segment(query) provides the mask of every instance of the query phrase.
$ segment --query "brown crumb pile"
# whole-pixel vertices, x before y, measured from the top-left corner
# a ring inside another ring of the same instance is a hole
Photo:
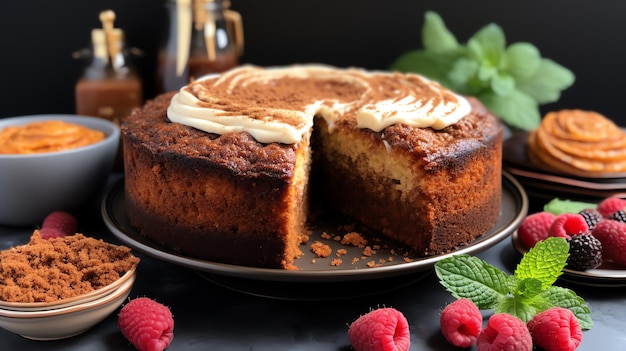
[[[52,302],[81,295],[101,288],[115,281],[139,263],[139,258],[132,255],[130,248],[115,245],[79,234],[58,238],[42,239],[36,229],[28,244],[11,248],[0,252],[0,300],[11,302]]]
[[[331,255],[332,254],[332,250],[329,245],[323,243],[319,241],[315,241],[311,246],[311,251],[317,255],[319,257],[327,257]]]
[[[352,232],[345,234],[342,240],[341,239],[341,244],[345,245],[349,245],[357,247],[364,248],[367,243],[367,239],[364,238],[360,233],[356,232]]]

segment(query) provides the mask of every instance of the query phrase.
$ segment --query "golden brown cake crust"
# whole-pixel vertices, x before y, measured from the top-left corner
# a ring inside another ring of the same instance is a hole
[[[213,164],[216,169],[222,170],[227,169],[234,174],[244,177],[252,177],[267,176],[278,179],[289,177],[293,169],[295,154],[295,146],[282,144],[261,144],[246,133],[233,133],[220,136],[216,134],[209,134],[199,130],[179,124],[168,122],[166,112],[173,93],[161,95],[150,101],[140,110],[136,110],[125,124],[123,129],[132,132],[124,134],[128,137],[133,139],[132,143],[140,143],[154,153],[167,152],[186,156],[179,162],[193,162],[194,158],[202,159],[202,164]]]
[[[268,144],[260,143],[246,133],[231,133],[223,135],[211,134],[190,127],[175,123],[169,123],[165,112],[173,94],[169,93],[158,96],[153,101],[148,101],[143,109],[134,111],[132,118],[123,126],[124,130],[133,132],[125,134],[154,152],[161,152],[166,148],[168,153],[178,153],[186,157],[178,162],[192,162],[196,157],[222,171],[227,170],[234,175],[242,177],[257,177],[261,175],[279,179],[288,179],[293,171],[296,145],[289,145],[276,143]],[[470,102],[474,111],[457,123],[438,131],[428,128],[418,128],[401,125],[388,126],[383,132],[374,132],[368,129],[357,128],[355,120],[338,122],[337,128],[348,128],[369,138],[385,142],[392,148],[403,151],[426,169],[435,171],[446,164],[446,159],[462,157],[473,152],[476,148],[476,143],[493,143],[502,127],[499,121],[489,113],[476,99],[469,97]]]
[[[130,221],[144,235],[159,243],[190,256],[213,261],[243,265],[278,268],[290,268],[291,261],[300,254],[287,236],[294,231],[305,232],[292,218],[286,218],[289,211],[306,212],[306,205],[296,206],[289,188],[295,174],[295,161],[299,151],[295,145],[261,144],[247,134],[212,135],[183,125],[169,122],[165,112],[172,94],[166,94],[158,97],[133,113],[122,126],[125,164],[126,206]],[[299,214],[298,221],[303,221],[304,214]]]

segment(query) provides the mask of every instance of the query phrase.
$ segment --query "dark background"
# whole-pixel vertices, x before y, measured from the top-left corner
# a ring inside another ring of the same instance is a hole
[[[232,0],[232,8],[242,14],[246,41],[243,62],[265,65],[318,62],[341,66],[355,66],[371,69],[386,69],[395,58],[407,51],[421,47],[421,30],[424,12],[429,9],[438,12],[459,41],[465,42],[469,36],[488,23],[497,23],[504,29],[508,43],[527,41],[537,46],[544,57],[550,58],[576,73],[576,83],[564,92],[559,102],[543,106],[541,111],[563,108],[579,108],[599,111],[622,125],[626,125],[626,117],[623,112],[625,86],[623,82],[626,59],[626,20],[626,3],[612,0],[538,0],[516,1],[486,0],[364,0],[358,1],[336,0]],[[102,9],[113,9],[117,15],[116,26],[125,30],[128,44],[144,51],[144,56],[136,61],[144,82],[146,98],[153,97],[156,54],[164,33],[165,13],[164,0],[66,0],[62,1],[34,0],[1,0],[0,8],[0,117],[44,113],[74,113],[74,85],[85,63],[72,58],[72,52],[90,46],[90,29],[101,26],[97,16]]]

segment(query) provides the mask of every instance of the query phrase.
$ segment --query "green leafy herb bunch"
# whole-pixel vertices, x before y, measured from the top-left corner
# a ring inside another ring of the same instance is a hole
[[[389,69],[397,71],[418,73],[436,81],[458,93],[476,97],[506,124],[517,129],[531,130],[537,127],[541,119],[539,105],[557,101],[560,97],[561,91],[569,87],[574,83],[575,77],[571,71],[551,60],[543,57],[534,45],[524,42],[518,42],[507,46],[505,36],[501,27],[492,23],[485,26],[474,34],[465,44],[460,44],[454,35],[448,30],[440,16],[436,12],[428,11],[425,15],[425,20],[422,30],[423,49],[408,51],[394,61]]]
[[[593,324],[589,308],[583,299],[570,289],[559,287],[553,285],[562,272],[568,257],[569,245],[564,238],[550,237],[538,243],[523,256],[513,275],[509,275],[496,267],[476,257],[467,255],[451,256],[435,263],[435,272],[441,283],[455,298],[467,298],[474,302],[479,309],[484,310],[493,309],[495,313],[507,313],[516,316],[525,322],[531,320],[534,315],[552,307],[562,307],[571,310],[578,319],[581,329],[590,329]]]

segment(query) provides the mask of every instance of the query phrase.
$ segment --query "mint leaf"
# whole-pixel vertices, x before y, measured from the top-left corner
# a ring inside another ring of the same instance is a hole
[[[449,82],[447,86],[457,92],[462,94],[473,95],[480,92],[484,88],[482,82],[475,78],[480,67],[476,61],[470,60],[462,57],[455,61],[451,69],[443,74],[447,74],[447,80],[443,80]]]
[[[589,307],[585,304],[584,300],[580,297],[572,290],[556,286],[553,286],[542,293],[542,297],[551,305],[566,308],[572,311],[577,318],[580,325],[581,329],[591,329],[593,324]],[[544,310],[549,307],[542,309]]]
[[[551,306],[542,295],[542,281],[532,278],[527,278],[523,280],[519,280],[514,276],[509,280],[518,283],[509,285],[511,292],[516,292],[507,295],[499,302],[495,309],[495,313],[508,313],[516,316],[526,322],[532,318],[537,313]]]
[[[564,238],[549,237],[532,248],[523,256],[514,273],[517,278],[521,280],[529,278],[538,279],[542,284],[542,290],[549,288],[557,279],[562,273],[563,268],[566,266],[566,262],[569,255],[569,245]]]
[[[510,126],[525,130],[530,130],[535,128],[539,123],[541,119],[539,108],[535,100],[529,95],[516,89],[506,96],[501,96],[496,94],[490,90],[477,94],[476,97],[491,111],[498,116]]]
[[[491,80],[491,88],[494,93],[499,96],[505,96],[509,95],[515,91],[515,81],[512,76],[506,73],[499,73],[499,72],[493,76]]]
[[[540,294],[543,290],[543,285],[541,281],[537,279],[533,278],[526,278],[522,280],[521,279],[520,283],[515,291],[517,292],[517,296],[524,299],[531,299]]]
[[[435,264],[435,272],[441,283],[456,298],[466,298],[472,300],[479,309],[494,309],[495,313],[509,313],[527,322],[538,313],[556,306],[570,309],[578,319],[581,328],[590,329],[593,324],[589,308],[581,297],[569,289],[558,287],[552,285],[560,275],[568,257],[569,245],[565,239],[552,237],[538,243],[526,253],[518,265],[513,275],[508,275],[497,268],[476,257],[466,255],[454,256],[443,259]]]
[[[597,204],[571,200],[567,199],[563,200],[555,198],[544,205],[543,210],[557,215],[565,213],[577,213],[583,210],[588,209],[595,209],[597,206]]]
[[[540,104],[548,103],[557,101],[560,97],[561,91],[567,88],[573,84],[575,80],[575,76],[572,72],[553,61],[548,59],[542,59],[534,75],[525,80],[518,82],[517,86],[519,90],[524,92],[531,96]]]
[[[516,316],[526,323],[536,314],[543,311],[543,307],[547,306],[547,303],[539,296],[529,300],[520,298],[519,296],[509,295],[500,301],[494,310],[495,313],[507,313]]]
[[[444,52],[457,49],[459,45],[457,40],[453,33],[448,30],[440,16],[436,13],[428,10],[425,14],[425,20],[422,31],[422,38],[424,47],[427,51],[438,52]]]
[[[497,25],[493,24],[489,24],[478,31],[469,39],[467,44],[469,57],[485,64],[496,68],[505,52],[506,41],[504,34],[501,28]]]
[[[535,75],[536,71],[537,71],[541,61],[541,56],[538,49],[534,45],[527,43],[514,43],[507,48],[505,56],[504,69],[517,79],[524,80],[528,79]]]
[[[495,267],[476,257],[465,255],[449,257],[439,261],[435,265],[435,272],[441,284],[457,298],[467,298],[473,301],[477,305],[479,309],[490,309],[495,307],[498,302],[509,292],[506,285],[507,278],[507,274]]]
[[[538,49],[530,43],[521,42],[512,44],[507,47],[506,38],[502,28],[493,22],[480,29],[464,44],[460,44],[454,35],[449,31],[441,17],[434,12],[428,10],[425,14],[425,20],[422,30],[423,49],[412,51],[402,55],[391,64],[390,70],[418,73],[437,81],[446,87],[461,94],[474,96],[505,123],[512,127],[530,131],[539,125],[541,116],[538,105],[559,100],[562,91],[572,85],[575,79],[571,71],[551,60],[541,57]]]

